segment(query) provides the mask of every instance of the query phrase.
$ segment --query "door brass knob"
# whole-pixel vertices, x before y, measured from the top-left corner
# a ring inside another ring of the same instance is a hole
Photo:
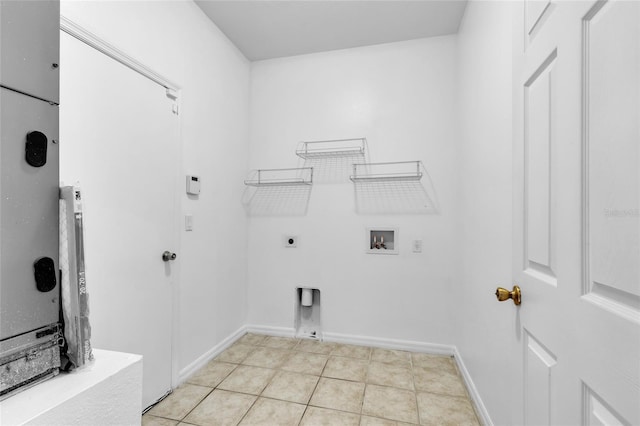
[[[505,301],[511,298],[516,306],[521,304],[521,291],[519,286],[514,285],[512,292],[502,287],[498,287],[495,294],[499,302],[500,301]]]

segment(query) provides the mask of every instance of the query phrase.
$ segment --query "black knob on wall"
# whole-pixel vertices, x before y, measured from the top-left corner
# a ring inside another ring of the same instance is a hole
[[[47,160],[47,137],[41,132],[37,131],[28,132],[26,139],[25,152],[25,158],[28,164],[34,167],[41,167],[45,165]]]
[[[54,289],[57,283],[56,272],[54,261],[48,257],[43,257],[34,262],[34,276],[37,289],[42,292],[48,292]]]

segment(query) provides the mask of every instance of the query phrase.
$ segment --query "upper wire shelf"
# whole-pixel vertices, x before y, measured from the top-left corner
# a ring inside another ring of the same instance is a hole
[[[417,181],[421,179],[423,175],[423,167],[421,161],[405,161],[401,162],[367,163],[357,164],[353,164],[353,173],[349,178],[354,182],[367,182],[390,181]]]
[[[366,138],[357,138],[353,139],[344,139],[332,140],[316,141],[300,142],[296,150],[296,154],[303,159],[311,159],[333,157],[356,156],[364,156],[367,143]]]
[[[311,185],[313,182],[313,167],[304,167],[302,168],[268,169],[260,169],[252,171],[250,178],[244,181],[245,185],[258,187],[265,186],[276,186],[299,185]]]

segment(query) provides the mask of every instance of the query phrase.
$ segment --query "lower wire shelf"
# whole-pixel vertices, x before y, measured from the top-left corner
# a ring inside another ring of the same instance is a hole
[[[423,167],[421,161],[405,161],[401,162],[369,163],[353,164],[353,173],[350,177],[351,181],[356,182],[373,182],[396,181],[417,181],[421,179],[423,175]]]
[[[302,168],[268,169],[259,169],[251,171],[249,178],[244,181],[244,184],[248,186],[260,187],[265,186],[280,186],[303,185],[312,185],[313,181],[313,167],[304,167]]]

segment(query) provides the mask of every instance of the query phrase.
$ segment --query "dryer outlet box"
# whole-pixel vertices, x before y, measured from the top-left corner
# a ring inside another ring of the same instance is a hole
[[[297,248],[298,238],[297,236],[285,236],[284,239],[284,246],[286,247],[293,248]]]

